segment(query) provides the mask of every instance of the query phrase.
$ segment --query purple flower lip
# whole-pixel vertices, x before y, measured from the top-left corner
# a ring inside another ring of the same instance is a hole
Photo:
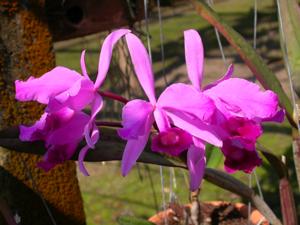
[[[159,139],[160,143],[164,146],[169,146],[176,145],[179,141],[180,137],[179,136],[176,132],[172,131],[168,131],[170,132],[162,132],[160,135]]]
[[[256,166],[260,166],[262,162],[262,161],[257,152],[255,149],[255,140],[251,143],[247,143],[247,140],[246,140],[241,137],[235,137],[224,141],[224,145],[222,149],[221,149],[225,157],[225,170],[230,173],[232,173],[238,170],[239,170],[243,171],[247,173],[251,173]]]
[[[151,147],[153,151],[158,152],[163,152],[173,156],[177,156],[188,149],[193,142],[192,137],[192,136],[183,130],[178,128],[169,128],[168,130],[161,132],[155,136],[153,137]]]

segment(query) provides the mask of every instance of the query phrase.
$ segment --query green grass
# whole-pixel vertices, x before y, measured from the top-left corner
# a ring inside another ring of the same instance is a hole
[[[159,167],[150,165],[149,168],[153,183],[152,189],[149,174],[143,164],[139,164],[139,171],[136,166],[126,178],[121,177],[119,163],[107,163],[105,166],[100,163],[96,163],[87,165],[92,175],[88,177],[79,176],[81,189],[84,202],[88,225],[93,225],[100,224],[111,225],[116,224],[117,217],[124,215],[131,215],[142,218],[147,218],[156,212],[156,206],[161,206],[161,189],[159,171]],[[163,26],[165,41],[166,69],[177,63],[184,64],[183,47],[183,37],[182,32],[187,29],[191,28],[199,30],[202,36],[207,51],[217,49],[217,43],[215,38],[213,29],[192,10],[189,10],[164,19]],[[87,49],[87,60],[88,70],[93,74],[97,69],[99,49],[102,41],[98,37],[89,41],[81,40],[83,41],[66,48],[60,48],[56,55],[57,60],[57,64],[66,66],[75,70],[80,71],[79,61],[80,55],[82,49]],[[252,36],[252,1],[229,0],[216,5],[216,10],[228,21],[246,36]],[[289,126],[285,123],[284,125],[265,125],[265,134],[260,138],[260,142],[278,155],[285,154],[290,147],[291,139]],[[262,184],[267,202],[271,203],[273,208],[278,212],[277,179],[270,170],[268,163],[264,162],[263,167],[256,169]],[[207,182],[204,182],[200,197],[202,201],[213,200],[242,201],[236,195],[223,190]],[[153,53],[154,69],[157,74],[161,71],[160,54],[159,29],[158,23],[150,23],[151,41]],[[175,168],[177,188],[174,190],[179,202],[184,203],[188,203],[189,199],[188,194],[188,184],[185,182],[189,175],[184,171]],[[259,1],[260,13],[270,16],[271,15],[273,1],[269,0]],[[164,168],[164,177],[166,198],[168,198],[170,178],[169,177],[169,168]],[[233,176],[247,183],[248,181],[248,175],[238,172]],[[261,26],[264,27],[269,22],[262,22]],[[222,170],[222,162],[218,168]]]

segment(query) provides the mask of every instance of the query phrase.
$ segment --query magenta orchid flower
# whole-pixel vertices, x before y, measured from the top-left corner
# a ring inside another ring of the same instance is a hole
[[[77,146],[83,137],[84,128],[89,121],[90,118],[89,115],[79,111],[75,111],[69,108],[65,107],[53,113],[48,113],[46,112],[42,115],[40,120],[36,122],[33,126],[29,127],[24,126],[20,126],[20,140],[25,141],[35,141],[40,140],[44,141],[47,151],[42,160],[37,165],[47,171],[52,168],[56,165],[65,161],[71,158],[75,152]]]
[[[225,156],[225,170],[228,172],[233,172],[237,170],[241,170],[250,173],[254,167],[260,165],[261,161],[255,149],[255,144],[258,138],[262,133],[261,122],[268,121],[282,122],[284,118],[284,110],[279,110],[278,98],[276,94],[269,90],[265,91],[261,91],[258,85],[244,79],[236,78],[231,78],[233,71],[233,67],[231,64],[222,78],[203,88],[201,86],[203,76],[204,56],[204,52],[201,38],[196,30],[188,30],[184,32],[185,52],[188,76],[192,84],[191,89],[195,89],[206,96],[213,100],[218,110],[214,116],[214,120],[212,124],[220,126],[227,133],[223,134],[223,146],[221,149]]]
[[[128,29],[121,29],[113,32],[107,36],[103,43],[99,59],[97,79],[95,83],[88,77],[84,59],[85,51],[82,52],[81,59],[81,63],[82,75],[73,70],[59,66],[46,73],[39,78],[30,77],[27,81],[21,81],[17,80],[15,83],[16,91],[16,99],[20,101],[35,101],[47,105],[46,109],[40,120],[30,127],[20,126],[20,140],[27,141],[44,140],[48,150],[43,160],[39,165],[47,171],[57,164],[69,159],[73,155],[80,140],[85,137],[87,144],[80,152],[79,159],[79,166],[82,172],[86,175],[88,174],[83,164],[83,160],[88,150],[93,147],[99,138],[99,132],[95,122],[95,118],[97,114],[101,109],[103,105],[103,101],[98,91],[104,80],[108,71],[112,55],[112,51],[115,44],[121,37],[130,32]],[[80,111],[89,106],[91,107],[91,116]]]
[[[165,89],[157,101],[155,95],[153,74],[150,60],[146,50],[141,41],[134,35],[128,32],[125,36],[133,65],[139,81],[150,102],[138,99],[130,101],[124,106],[122,114],[122,123],[123,127],[118,132],[120,136],[127,141],[122,160],[122,174],[126,176],[142,152],[148,140],[152,126],[155,122],[159,130],[159,134],[153,138],[152,147],[154,151],[164,152],[176,156],[188,149],[187,156],[187,163],[190,173],[190,186],[191,190],[196,190],[199,186],[204,174],[205,159],[204,154],[204,141],[220,147],[222,146],[222,142],[215,127],[209,124],[215,112],[216,108],[212,100],[200,92],[185,84],[174,84]]]

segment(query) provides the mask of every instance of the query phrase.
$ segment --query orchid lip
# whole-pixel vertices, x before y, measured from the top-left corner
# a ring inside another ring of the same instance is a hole
[[[170,131],[168,133],[162,134],[161,138],[160,136],[160,141],[162,145],[166,146],[173,145],[177,144],[180,138],[179,135],[174,132]]]

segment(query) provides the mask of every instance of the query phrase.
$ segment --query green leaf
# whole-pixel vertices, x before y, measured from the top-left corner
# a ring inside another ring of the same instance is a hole
[[[261,144],[257,143],[256,145],[256,149],[261,152],[268,161],[273,168],[274,170],[277,174],[279,178],[287,178],[288,176],[288,169],[286,166],[277,155],[273,154],[272,152],[268,150],[263,146]]]
[[[152,223],[146,220],[138,218],[127,216],[123,216],[118,218],[118,224],[121,225],[154,225],[154,223]]]
[[[285,43],[281,36],[281,46],[284,53],[285,51],[284,46],[286,46],[287,54],[291,68],[294,89],[300,97],[300,13],[298,4],[296,0],[279,0],[280,12],[282,20],[283,30],[283,34],[285,37]]]
[[[215,147],[211,146],[211,148],[208,147],[206,150],[207,154],[207,167],[212,168],[218,168],[221,163],[223,158],[223,154],[222,154],[221,150]]]
[[[286,94],[283,89],[279,81],[275,75],[268,67],[260,56],[256,52],[252,47],[241,35],[225,22],[202,0],[192,0],[193,3],[198,14],[202,17],[217,29],[227,40],[230,44],[237,52],[266,90],[267,89],[272,90],[278,95],[281,106],[285,108],[287,117],[290,123],[294,126],[297,126],[293,118],[293,108],[291,102]]]

